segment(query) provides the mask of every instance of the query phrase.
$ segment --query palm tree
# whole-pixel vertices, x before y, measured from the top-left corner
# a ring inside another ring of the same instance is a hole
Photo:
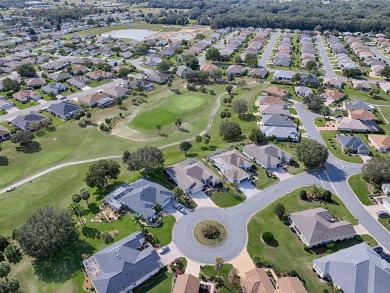
[[[311,198],[315,199],[319,199],[321,197],[322,193],[320,188],[318,184],[312,184],[309,188],[309,189],[308,193]]]
[[[161,128],[162,128],[160,124],[158,124],[156,125],[156,129],[158,133],[159,134],[160,134]]]
[[[85,224],[83,220],[82,219],[82,215],[83,211],[79,203],[73,202],[70,207],[71,209],[71,210],[76,217],[79,222],[82,226],[85,226]]]
[[[216,257],[215,260],[215,265],[214,263],[215,270],[219,271],[218,272],[218,280],[220,280],[220,273],[224,263],[224,261],[222,257]]]
[[[89,205],[88,199],[90,198],[90,192],[84,188],[83,187],[80,191],[80,195],[82,199],[86,201],[87,205],[88,207]]]
[[[330,111],[329,107],[325,106],[323,106],[321,110],[321,114],[322,114],[324,119],[326,119],[326,116],[329,116],[331,112]]]
[[[162,211],[163,209],[161,204],[157,202],[154,204],[154,209],[156,213],[158,213]]]

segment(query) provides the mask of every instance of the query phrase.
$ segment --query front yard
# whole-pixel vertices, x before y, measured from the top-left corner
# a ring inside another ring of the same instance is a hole
[[[236,279],[228,277],[234,275],[234,268],[231,264],[227,263],[224,263],[220,272],[220,276],[222,280],[222,286],[219,290],[218,292],[221,293],[239,293],[243,291],[241,291],[241,287],[239,284],[239,280],[235,278]],[[218,277],[218,273],[215,269],[214,265],[204,265],[206,266],[201,266],[200,275],[200,276],[202,280],[206,278],[213,280],[214,280]],[[234,279],[235,281],[236,282],[230,281]]]
[[[252,259],[256,255],[263,263],[267,263],[277,271],[282,273],[294,270],[298,273],[305,282],[308,292],[320,292],[324,289],[334,292],[332,288],[318,279],[315,273],[311,270],[310,266],[313,260],[325,255],[327,248],[315,249],[305,252],[303,244],[295,233],[291,232],[289,227],[277,218],[274,213],[274,208],[276,204],[280,203],[284,205],[286,209],[286,213],[321,207],[328,209],[335,218],[340,218],[356,225],[357,221],[353,216],[346,208],[339,198],[334,195],[332,197],[334,203],[329,203],[314,201],[303,201],[298,196],[299,192],[304,188],[300,188],[291,192],[256,214],[250,220],[248,226],[248,241],[247,250]],[[261,235],[266,231],[270,232],[274,235],[275,241],[272,246],[264,243],[261,239]],[[334,251],[357,244],[359,242],[355,240],[348,242],[343,242],[335,245]],[[370,243],[375,245],[375,241],[371,240]]]
[[[370,193],[368,189],[368,184],[362,178],[361,174],[357,174],[350,176],[348,179],[348,183],[350,187],[355,194],[361,202],[362,204],[367,205],[371,205],[373,204],[369,198]]]
[[[210,199],[218,206],[222,208],[225,208],[232,207],[241,203],[246,200],[246,199],[245,195],[244,195],[239,192],[234,192],[233,190],[226,192],[215,192],[211,194]]]

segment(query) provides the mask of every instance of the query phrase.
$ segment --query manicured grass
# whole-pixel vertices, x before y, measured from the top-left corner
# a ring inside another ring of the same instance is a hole
[[[207,246],[215,246],[220,244],[225,240],[227,236],[227,232],[225,227],[224,226],[224,225],[219,222],[212,220],[206,220],[198,223],[195,227],[193,232],[194,234],[195,239],[200,243]],[[205,237],[203,233],[210,227],[215,228],[219,231],[219,235],[217,238],[211,239]]]
[[[387,123],[390,123],[390,107],[378,107],[383,115],[384,119],[383,120],[380,113],[378,110],[378,114],[379,116],[383,121],[384,122],[381,126],[387,134],[388,135],[390,135],[390,125],[386,123],[385,119],[389,122]]]
[[[390,95],[385,94],[382,90],[379,94],[377,94],[372,97],[369,96],[368,92],[359,91],[355,90],[348,84],[343,87],[342,92],[347,95],[350,99],[357,100],[373,104],[382,105],[389,105],[390,101]],[[372,85],[373,88],[375,88],[375,85]]]
[[[348,179],[348,183],[352,190],[359,199],[363,205],[371,205],[373,204],[371,200],[369,198],[370,193],[368,189],[368,184],[362,179],[362,175],[361,174],[357,174],[350,176]]]
[[[174,95],[168,96],[162,104],[155,108],[138,114],[131,122],[129,126],[139,130],[154,131],[157,124],[159,124],[163,127],[170,125],[170,126],[174,126],[174,120],[178,117],[183,119],[183,123],[192,118],[197,119],[208,119],[208,117],[201,115],[211,107],[212,97],[211,95],[191,92],[187,92],[180,95]],[[194,115],[195,111],[198,115]]]
[[[34,100],[24,103],[21,102],[13,98],[9,98],[9,100],[13,102],[15,106],[19,109],[25,109],[29,108],[33,106],[39,105],[39,102]]]
[[[342,160],[353,163],[361,163],[363,162],[360,156],[358,155],[352,155],[344,154],[342,150],[336,141],[335,137],[339,134],[335,131],[320,131],[320,133],[326,144],[329,150],[333,155]]]
[[[322,207],[328,209],[335,218],[340,218],[356,225],[357,221],[347,209],[339,198],[334,195],[332,197],[334,203],[324,203],[313,201],[304,201],[299,198],[298,193],[305,188],[300,188],[289,193],[256,214],[250,220],[248,226],[248,241],[247,250],[250,256],[259,256],[261,261],[269,263],[273,268],[282,273],[294,270],[302,277],[306,284],[306,288],[308,292],[322,292],[323,289],[328,289],[331,293],[332,291],[326,283],[320,282],[316,275],[309,267],[313,260],[325,255],[326,249],[316,249],[312,252],[305,252],[302,244],[296,234],[290,231],[289,227],[277,218],[274,213],[274,208],[276,204],[280,203],[284,205],[287,213],[305,210],[318,207]],[[266,231],[271,232],[276,240],[272,245],[268,245],[261,241],[260,237]],[[336,249],[350,246],[356,243],[356,241],[337,244]]]
[[[380,218],[378,219],[381,224],[389,231],[390,231],[390,219],[388,218]]]
[[[326,125],[326,120],[322,117],[318,117],[314,118],[314,124],[319,127],[325,127]]]
[[[364,235],[360,235],[365,242],[372,247],[374,247],[378,245],[378,243],[372,236],[365,234]]]
[[[241,194],[239,194],[235,195],[229,192],[214,192],[210,197],[211,200],[218,206],[222,208],[225,208],[232,207],[241,203],[246,199],[245,195]]]
[[[242,291],[240,290],[239,290],[230,284],[229,279],[229,274],[234,268],[231,264],[225,263],[225,265],[224,263],[220,272],[220,276],[223,281],[224,286],[220,288],[219,293],[237,293]],[[204,275],[208,277],[218,277],[218,273],[213,265],[204,265],[206,266],[202,266],[200,271],[200,275]]]
[[[255,176],[259,179],[257,180],[256,181],[256,188],[262,190],[260,189],[264,189],[278,182],[280,180],[276,177],[271,177],[267,176],[266,171],[265,169],[259,166],[258,165],[257,170],[258,174]]]
[[[87,85],[92,88],[93,87],[97,87],[108,83],[112,81],[111,79],[104,79],[100,80],[91,80],[91,82]]]
[[[174,274],[173,273],[169,273],[166,267],[164,267],[164,268],[143,286],[138,288],[134,289],[134,293],[169,293],[171,292]]]
[[[174,216],[170,215],[163,218],[161,223],[159,227],[155,228],[147,228],[147,230],[151,232],[154,236],[154,240],[155,242],[160,244],[163,246],[169,244],[172,240],[172,233],[173,227],[176,221]]]

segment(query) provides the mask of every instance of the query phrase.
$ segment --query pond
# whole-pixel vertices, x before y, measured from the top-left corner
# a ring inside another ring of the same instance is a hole
[[[145,29],[125,29],[121,30],[116,30],[101,34],[106,37],[110,36],[114,38],[125,38],[132,39],[140,41],[156,33],[156,32],[151,30]]]

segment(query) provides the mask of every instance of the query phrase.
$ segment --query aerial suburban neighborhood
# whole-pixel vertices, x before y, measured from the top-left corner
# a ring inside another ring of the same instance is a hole
[[[387,0],[343,1],[204,0],[190,1],[154,0],[146,2],[135,0],[106,1],[100,0],[2,0],[0,4],[0,292],[192,293],[390,293],[390,31],[389,4]]]

